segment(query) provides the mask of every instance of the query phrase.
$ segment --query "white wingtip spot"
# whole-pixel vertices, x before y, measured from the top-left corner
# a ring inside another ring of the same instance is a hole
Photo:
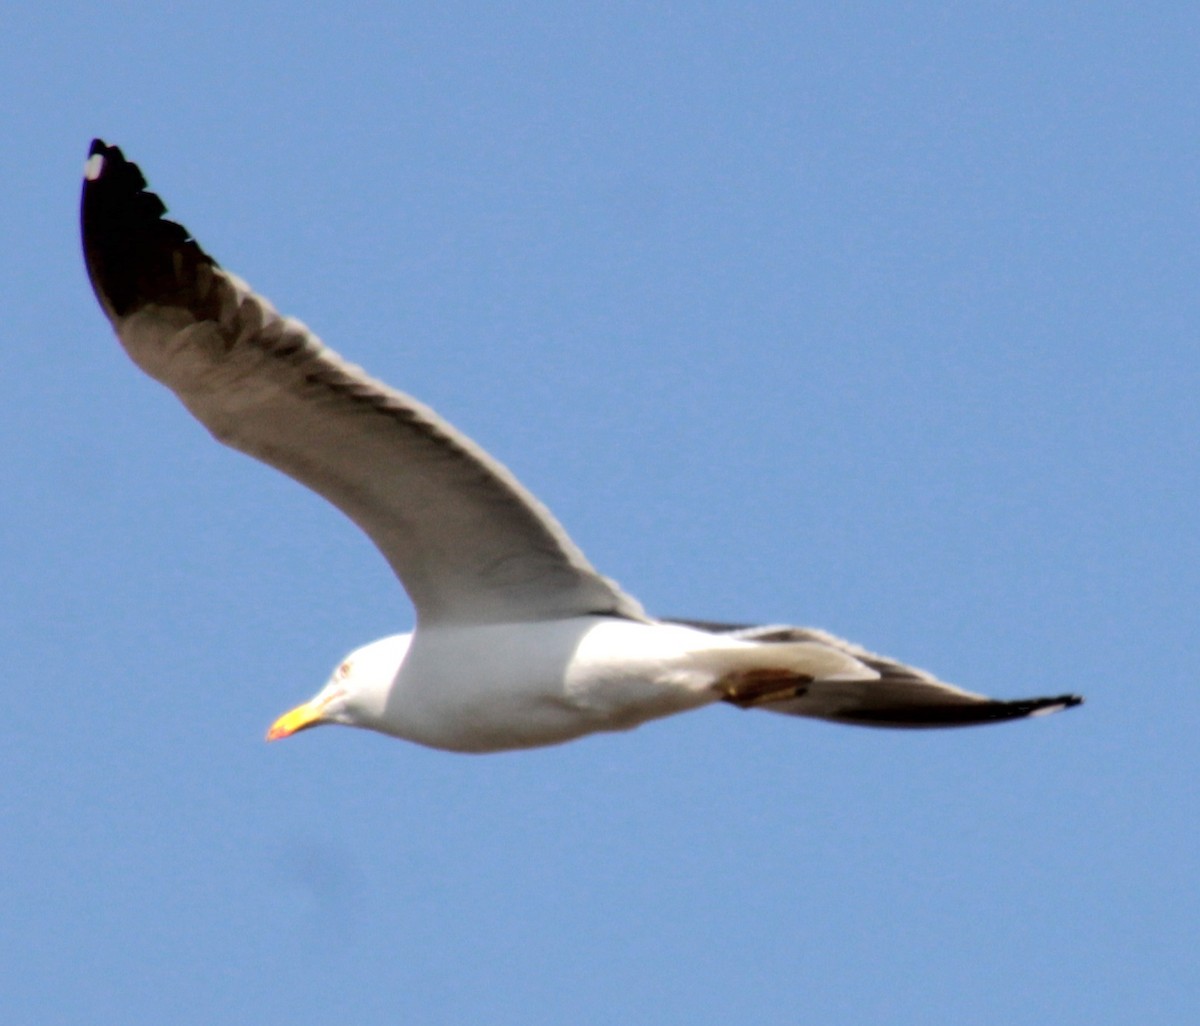
[[[1042,707],[1029,713],[1030,718],[1049,715],[1063,710],[1069,706],[1066,702],[1062,702]]]
[[[84,173],[85,179],[89,181],[95,181],[102,175],[105,159],[103,154],[97,153],[91,155],[85,164]]]

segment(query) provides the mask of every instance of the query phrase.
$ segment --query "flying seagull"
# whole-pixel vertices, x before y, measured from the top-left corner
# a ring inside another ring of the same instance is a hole
[[[91,284],[122,345],[138,367],[168,387],[218,440],[271,465],[327,498],[368,535],[394,570],[416,609],[416,629],[364,645],[344,658],[315,697],[280,717],[266,733],[271,741],[326,722],[362,727],[439,749],[480,753],[545,746],[597,732],[628,729],[653,719],[718,702],[778,713],[880,727],[939,727],[987,723],[1055,712],[1081,703],[1077,695],[1011,700],[990,700],[819,630],[781,625],[755,626],[654,618],[614,582],[598,573],[546,508],[501,464],[423,404],[367,376],[213,260],[181,225],[165,218],[166,208],[120,149],[95,139],[86,164],[81,207],[83,249]]]

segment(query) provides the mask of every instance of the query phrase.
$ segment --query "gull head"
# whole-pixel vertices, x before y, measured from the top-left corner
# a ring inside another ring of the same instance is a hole
[[[387,698],[399,672],[411,640],[412,634],[400,634],[381,639],[353,651],[340,662],[325,685],[313,698],[279,717],[268,730],[265,740],[272,741],[284,738],[305,729],[324,724],[339,724],[369,728],[379,721],[387,704]]]

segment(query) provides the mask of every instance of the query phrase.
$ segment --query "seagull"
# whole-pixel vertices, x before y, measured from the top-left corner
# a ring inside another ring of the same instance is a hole
[[[737,707],[874,727],[942,727],[982,724],[1047,714],[1080,704],[1076,695],[1001,701],[970,692],[815,628],[654,618],[612,580],[598,573],[548,510],[500,463],[425,405],[369,377],[211,258],[179,223],[166,219],[166,207],[120,149],[96,139],[86,161],[81,203],[82,245],[90,283],[122,346],[142,370],[169,388],[216,439],[280,470],[324,497],[367,534],[393,570],[415,607],[415,629],[361,646],[342,659],[316,696],[276,719],[266,734],[273,741],[321,724],[349,724],[449,752],[482,753],[547,746],[599,732],[626,730],[651,720],[720,702]]]

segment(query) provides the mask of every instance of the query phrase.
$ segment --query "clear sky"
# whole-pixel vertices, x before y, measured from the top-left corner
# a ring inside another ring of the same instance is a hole
[[[297,4],[215,1],[14,6],[0,25],[0,95],[5,96],[0,286],[3,303],[0,640],[7,669],[0,743],[0,1012],[7,1023],[698,1024],[1193,1024],[1200,999],[1197,621],[1200,13],[1188,4]],[[488,757],[450,756],[353,730],[319,730],[267,747],[261,735],[274,716],[313,693],[346,650],[412,624],[409,603],[375,552],[347,521],[302,488],[215,443],[120,351],[86,284],[77,242],[78,181],[92,135],[120,144],[207,250],[356,363],[429,403],[499,457],[552,508],[596,565],[660,614],[818,625],[998,697],[1083,691],[1085,707],[1043,720],[955,732],[887,734],[717,708],[556,749]]]

